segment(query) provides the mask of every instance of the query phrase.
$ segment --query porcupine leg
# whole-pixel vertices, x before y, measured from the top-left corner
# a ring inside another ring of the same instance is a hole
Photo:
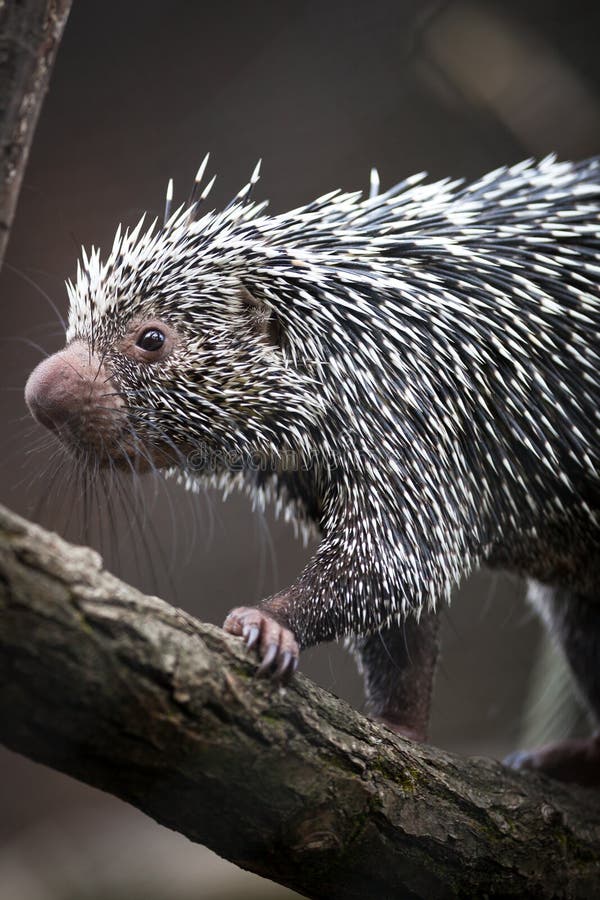
[[[360,493],[349,502],[350,489],[347,485],[344,495],[330,503],[326,535],[314,556],[296,582],[287,589],[253,607],[238,607],[230,612],[224,624],[224,629],[245,639],[247,645],[256,648],[260,659],[259,673],[284,680],[295,671],[299,650],[343,636],[360,633],[359,626],[372,635],[355,643],[362,657],[370,712],[393,728],[410,736],[424,738],[426,734],[431,689],[437,654],[437,618],[424,611],[418,623],[411,615],[402,625],[389,626],[378,632],[373,631],[403,599],[410,597],[411,581],[404,582],[405,568],[398,563],[405,556],[390,552],[385,535],[378,533],[379,520],[375,512],[371,516],[365,497]],[[381,559],[386,559],[386,574],[395,585],[396,597],[387,596],[388,579],[380,579],[381,566],[373,554],[359,552],[376,546]],[[361,586],[368,582],[372,592],[369,597],[361,596]],[[424,539],[421,545],[424,556],[428,554],[428,544]],[[356,508],[362,510],[359,518],[355,513]]]
[[[424,611],[418,622],[412,614],[401,623],[395,624],[354,642],[364,676],[368,714],[394,731],[412,739],[423,741],[427,736],[431,696],[439,647],[439,615]],[[245,638],[249,647],[257,647],[262,660],[258,674],[271,675],[275,665],[275,676],[285,681],[296,670],[299,650],[294,633],[275,618],[286,619],[286,612],[280,607],[286,603],[284,594],[266,601],[256,607],[242,607],[232,610],[224,624],[225,630]]]
[[[600,722],[600,602],[564,589],[548,586],[532,581],[529,586],[529,598],[548,625],[562,647],[577,683],[581,695],[597,727]],[[512,754],[505,762],[513,768],[537,770],[557,779],[588,785],[600,785],[600,731],[597,730],[590,738],[563,740],[528,751],[520,751]]]
[[[396,732],[412,739],[423,741],[427,738],[431,697],[439,648],[439,614],[424,611],[418,622],[412,614],[402,622],[383,629],[376,633],[356,641],[355,646],[364,677],[368,714]]]

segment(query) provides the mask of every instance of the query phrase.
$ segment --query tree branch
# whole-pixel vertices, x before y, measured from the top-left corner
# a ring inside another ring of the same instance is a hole
[[[35,127],[48,84],[56,52],[61,39],[71,5],[71,0],[5,0],[0,5],[0,266],[6,248],[20,188]]]
[[[600,812],[595,794],[507,770],[490,760],[463,759],[403,740],[363,718],[343,702],[299,675],[284,692],[252,676],[256,665],[236,639],[122,583],[103,569],[100,557],[90,549],[76,547],[0,508],[0,738],[8,747],[127,800],[157,820],[244,867],[314,897],[374,898],[509,895],[534,897],[593,896],[600,873]]]

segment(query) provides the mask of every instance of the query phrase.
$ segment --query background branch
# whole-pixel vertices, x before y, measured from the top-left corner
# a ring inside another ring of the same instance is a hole
[[[5,0],[0,6],[0,265],[3,259],[35,127],[48,84],[54,60],[71,6],[71,0]]]
[[[340,700],[300,676],[283,692],[253,677],[255,665],[236,640],[153,597],[146,597],[103,570],[100,557],[90,549],[76,547],[2,509],[0,513],[0,739],[9,747],[129,801],[159,821],[246,868],[287,885],[311,897],[446,897],[460,895],[593,896],[600,871],[600,812],[595,794],[509,771],[491,760],[460,759],[433,748],[410,744],[365,719]]]

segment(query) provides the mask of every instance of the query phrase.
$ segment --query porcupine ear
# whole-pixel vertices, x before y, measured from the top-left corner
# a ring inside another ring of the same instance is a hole
[[[257,333],[264,337],[270,345],[283,350],[285,337],[281,324],[272,309],[265,303],[253,295],[244,284],[242,284],[240,294],[244,309]]]

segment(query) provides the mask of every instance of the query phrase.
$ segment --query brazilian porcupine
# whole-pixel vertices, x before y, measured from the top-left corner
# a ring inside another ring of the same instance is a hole
[[[224,210],[199,216],[201,172],[189,203],[171,214],[169,192],[164,228],[118,232],[108,259],[101,263],[98,249],[83,257],[75,284],[69,283],[70,309],[66,348],[39,365],[28,381],[25,397],[34,416],[55,432],[82,463],[130,470],[175,466],[190,482],[201,478],[244,486],[259,504],[272,499],[291,519],[319,530],[323,538],[312,560],[292,586],[255,607],[234,609],[224,627],[258,649],[261,672],[286,679],[296,668],[298,648],[354,634],[372,713],[399,731],[424,739],[437,646],[434,610],[464,576],[484,562],[529,576],[532,598],[561,641],[591,712],[600,716],[600,519],[598,330],[600,326],[600,158],[574,164],[547,158],[493,171],[473,184],[447,180],[427,185],[419,174],[378,195],[374,172],[369,197],[336,191],[289,213],[270,216],[249,197],[259,172]],[[594,780],[599,769],[595,738],[519,756],[514,764],[542,767],[562,777]]]

